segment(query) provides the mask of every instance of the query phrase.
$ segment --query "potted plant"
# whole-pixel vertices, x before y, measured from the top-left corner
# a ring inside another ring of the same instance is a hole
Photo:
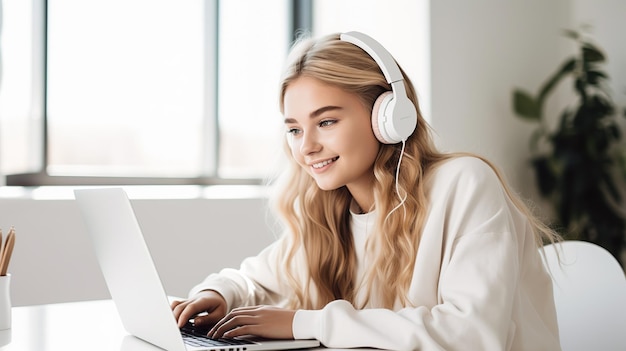
[[[513,95],[513,106],[516,116],[538,124],[530,139],[531,161],[540,194],[553,206],[556,217],[555,228],[567,239],[591,241],[607,249],[620,261],[626,240],[626,208],[621,190],[626,182],[626,151],[618,146],[622,135],[617,119],[620,114],[626,117],[626,110],[618,112],[606,84],[608,76],[600,67],[605,61],[605,53],[576,31],[565,31],[565,35],[577,42],[578,52],[566,60],[546,81],[534,95],[520,89],[515,89]],[[554,90],[567,77],[573,84],[573,103],[567,105],[560,114],[556,128],[549,129],[544,110],[545,102]]]

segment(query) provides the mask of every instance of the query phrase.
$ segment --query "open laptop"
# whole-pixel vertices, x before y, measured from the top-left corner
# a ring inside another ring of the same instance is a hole
[[[124,327],[129,333],[156,346],[172,351],[205,350],[271,350],[309,348],[320,346],[319,340],[274,340],[255,338],[232,339],[213,346],[197,344],[216,341],[196,335],[200,340],[193,341],[194,336],[180,330],[177,325],[164,289],[128,197],[122,188],[102,188],[98,189],[76,189],[74,193],[107,285]]]

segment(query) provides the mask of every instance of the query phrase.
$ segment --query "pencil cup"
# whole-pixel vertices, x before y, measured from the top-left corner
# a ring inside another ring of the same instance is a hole
[[[4,276],[0,276],[0,330],[5,330],[11,328],[11,309],[10,288],[10,284],[11,276],[12,275],[8,274]]]

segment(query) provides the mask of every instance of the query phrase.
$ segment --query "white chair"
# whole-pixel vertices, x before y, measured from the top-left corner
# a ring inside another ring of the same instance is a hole
[[[544,262],[553,278],[554,295],[562,349],[564,351],[583,350],[622,351],[626,350],[626,279],[624,271],[615,258],[605,249],[592,243],[579,241],[563,241],[565,242],[545,246]],[[561,262],[559,263],[556,250],[560,256]]]

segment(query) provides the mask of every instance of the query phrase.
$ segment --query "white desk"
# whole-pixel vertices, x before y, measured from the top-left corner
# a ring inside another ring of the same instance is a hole
[[[131,349],[126,348],[128,334],[123,328],[112,300],[80,302],[18,307],[12,307],[12,329],[0,331],[0,351],[61,351],[88,350],[101,351],[122,350],[126,351]],[[149,350],[161,350],[145,343]]]
[[[99,351],[162,351],[162,350],[131,336],[124,330],[112,300],[91,301],[18,307],[12,307],[12,329],[0,331],[0,351],[76,351],[80,350]],[[326,351],[331,349],[322,349]]]

